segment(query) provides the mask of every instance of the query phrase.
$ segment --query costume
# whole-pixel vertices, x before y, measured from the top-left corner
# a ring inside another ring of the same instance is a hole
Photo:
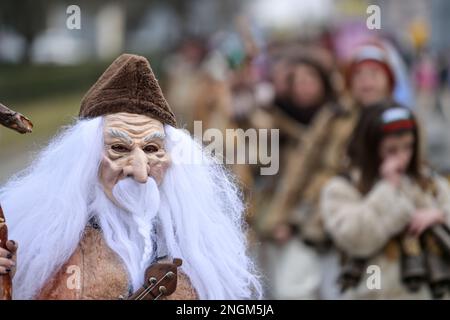
[[[446,215],[447,224],[450,223],[450,188],[447,181],[441,177],[437,176],[432,179],[436,187],[436,196],[431,192],[424,192],[415,182],[408,178],[404,178],[400,187],[395,188],[387,182],[381,181],[377,183],[367,195],[363,196],[349,180],[343,177],[335,177],[328,183],[323,191],[322,202],[322,213],[326,228],[331,235],[337,247],[350,256],[366,258],[365,266],[375,265],[381,269],[381,289],[372,289],[367,286],[367,280],[371,274],[364,271],[359,283],[345,292],[342,297],[352,299],[423,299],[432,298],[430,293],[424,285],[415,292],[409,291],[402,281],[401,262],[401,250],[396,238],[408,224],[415,209],[418,208],[437,207],[443,210]]]
[[[146,270],[155,263],[178,258],[184,261],[178,272],[176,291],[166,299],[244,299],[260,297],[260,285],[252,261],[246,251],[245,230],[242,224],[244,208],[239,192],[228,173],[185,132],[177,127],[175,116],[166,101],[148,62],[144,57],[124,53],[114,61],[83,98],[78,121],[53,139],[26,171],[11,179],[0,190],[0,198],[10,230],[10,237],[19,243],[17,271],[13,280],[13,296],[18,299],[126,299],[143,286]]]

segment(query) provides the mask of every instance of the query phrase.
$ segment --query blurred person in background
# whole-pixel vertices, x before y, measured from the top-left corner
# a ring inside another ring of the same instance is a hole
[[[364,114],[354,132],[348,151],[350,163],[347,169],[327,183],[323,191],[321,201],[321,211],[327,230],[342,254],[341,274],[339,279],[344,298],[355,299],[425,299],[431,297],[430,292],[421,282],[428,282],[434,297],[446,296],[447,286],[440,287],[450,279],[450,266],[447,254],[437,245],[436,240],[426,231],[436,225],[444,225],[450,223],[450,188],[448,182],[425,166],[420,153],[420,129],[415,117],[409,109],[393,103],[385,103],[370,107],[369,111]],[[370,266],[377,266],[380,270],[375,287],[371,287],[370,277],[374,275],[368,271]],[[436,274],[445,277],[438,279],[444,283],[437,283]]]
[[[245,18],[235,20],[236,32],[217,34],[210,42],[210,49],[199,67],[199,76],[196,88],[192,93],[194,103],[192,107],[193,120],[198,121],[203,131],[210,129],[221,132],[223,137],[227,137],[225,142],[229,144],[229,134],[234,132],[232,147],[241,143],[247,145],[250,150],[257,150],[258,145],[250,145],[254,141],[247,141],[244,136],[237,133],[232,129],[253,129],[250,119],[254,112],[270,103],[273,97],[273,88],[264,76],[266,64],[264,50],[257,45],[249,26]],[[248,209],[246,213],[248,220],[252,216],[254,208],[251,195],[254,184],[253,166],[247,163],[229,163],[229,169],[237,176],[245,199],[248,204]],[[229,155],[228,144],[220,155],[225,162],[225,155]],[[234,154],[236,158],[236,149]]]
[[[395,75],[388,57],[387,53],[381,46],[372,45],[364,45],[356,49],[356,51],[348,68],[347,73],[347,82],[352,102],[357,109],[363,108],[384,101],[393,99],[393,92],[395,85]]]
[[[194,37],[187,37],[182,42],[174,54],[170,55],[165,62],[165,66],[167,86],[167,98],[182,122],[186,126],[188,130],[192,132],[193,126],[193,111],[196,106],[196,101],[198,94],[199,88],[203,82],[204,75],[201,71],[201,66],[207,54],[206,41],[200,38]]]
[[[450,100],[449,91],[445,84],[446,74],[446,61],[443,52],[433,51],[429,47],[424,47],[417,51],[416,58],[412,67],[412,77],[414,81],[417,103],[417,113],[419,118],[424,124],[424,148],[428,156],[429,162],[442,174],[450,176],[450,167],[449,156],[450,152],[449,127],[449,102]]]
[[[254,125],[260,128],[262,123],[271,128],[280,128],[280,171],[277,175],[260,179],[257,194],[255,215],[253,225],[263,243],[261,257],[263,266],[270,281],[268,288],[272,297],[278,299],[315,299],[320,297],[320,289],[322,278],[320,262],[317,250],[326,247],[327,238],[323,231],[317,205],[322,185],[341,168],[342,155],[340,153],[350,134],[347,123],[349,114],[338,105],[336,95],[327,72],[323,66],[314,59],[308,56],[285,60],[278,60],[272,69],[276,96],[273,106],[260,111],[265,115],[265,122],[262,115],[254,115]]]
[[[427,93],[431,93],[435,92],[439,83],[439,76],[438,67],[433,56],[427,50],[423,50],[419,55],[413,74],[417,91]]]

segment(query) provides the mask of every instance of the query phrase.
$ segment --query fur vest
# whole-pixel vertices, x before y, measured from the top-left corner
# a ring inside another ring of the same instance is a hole
[[[83,237],[75,251],[65,264],[56,272],[52,278],[47,281],[36,298],[38,299],[73,300],[83,299],[106,300],[116,300],[128,297],[131,293],[129,289],[129,281],[127,272],[123,263],[121,262],[120,257],[111,250],[106,243],[100,231],[90,226],[88,226]],[[187,276],[179,270],[177,290],[165,299],[174,300],[178,300],[197,299],[197,295]]]

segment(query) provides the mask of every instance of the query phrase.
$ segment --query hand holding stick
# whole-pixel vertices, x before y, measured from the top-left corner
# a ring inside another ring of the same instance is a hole
[[[0,300],[12,300],[12,281],[10,273],[0,274]],[[7,250],[6,244],[8,239],[8,231],[2,209],[0,208],[0,248]]]

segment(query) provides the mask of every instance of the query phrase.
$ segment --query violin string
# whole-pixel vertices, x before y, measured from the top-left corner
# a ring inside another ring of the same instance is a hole
[[[145,289],[144,291],[140,293],[136,299],[137,300],[142,300],[154,289],[159,285],[159,283],[165,279],[167,275],[167,272],[160,280],[153,285],[150,286]]]
[[[169,272],[167,272],[162,278],[153,285],[152,285],[148,287],[135,298],[135,300],[142,300],[155,288],[168,276]]]

